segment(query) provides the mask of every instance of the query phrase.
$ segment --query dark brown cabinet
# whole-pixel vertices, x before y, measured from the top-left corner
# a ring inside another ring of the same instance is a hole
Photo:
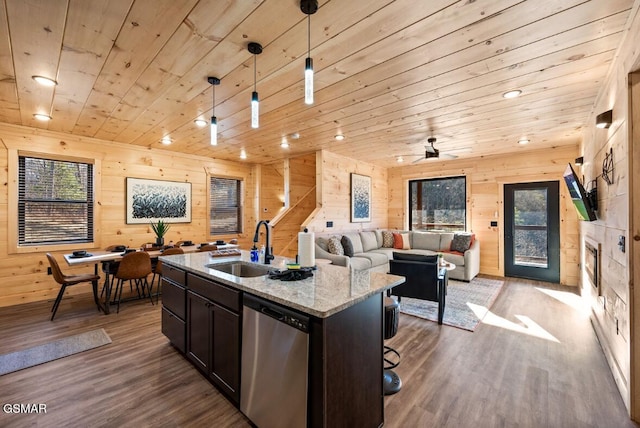
[[[162,300],[163,304],[162,313],[162,332],[178,350],[184,353],[186,349],[186,324],[185,320],[186,306],[185,272],[175,268],[166,267],[168,275],[163,276],[162,281]]]
[[[223,295],[240,295],[237,291],[211,281],[189,275],[188,284],[198,284],[195,288],[209,296],[205,297],[191,290],[187,291],[187,357],[221,390],[235,403],[239,403],[241,317],[239,313],[226,308],[207,297],[222,292]]]

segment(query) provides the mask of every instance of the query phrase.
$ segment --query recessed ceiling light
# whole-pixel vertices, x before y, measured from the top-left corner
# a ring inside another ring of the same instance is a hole
[[[281,145],[279,145],[283,148],[288,148],[289,146],[289,144],[286,137],[282,137]]]
[[[523,138],[518,141],[518,144],[525,145],[529,143],[530,141],[529,139]]]
[[[398,156],[397,158],[397,162],[400,163],[404,162],[404,160],[402,156]]]
[[[240,159],[246,159],[247,157],[246,151],[243,148],[240,153]]]
[[[334,136],[335,140],[340,141],[344,140],[345,136],[341,134],[338,134]]]
[[[51,116],[44,114],[43,114],[38,113],[33,115],[34,118],[40,121],[48,121],[52,119]]]
[[[165,145],[170,145],[172,142],[171,138],[169,136],[165,136],[161,139],[161,143]]]
[[[518,97],[523,92],[520,90],[511,90],[513,91],[504,92],[502,96],[507,99],[514,98]]]
[[[206,126],[208,122],[206,120],[202,119],[197,119],[193,121],[198,127],[202,127]]]
[[[300,138],[300,134],[296,132],[297,133],[293,133],[289,136],[293,139],[298,139]]]
[[[41,85],[51,87],[57,85],[57,83],[55,80],[42,76],[32,76],[33,81],[34,80]]]

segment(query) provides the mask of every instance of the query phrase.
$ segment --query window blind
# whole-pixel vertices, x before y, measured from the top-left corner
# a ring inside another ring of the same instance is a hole
[[[20,156],[19,160],[18,213],[18,245],[34,245],[89,242],[93,241],[94,218],[93,169],[93,164]]]
[[[226,178],[211,177],[210,182],[210,234],[242,233],[241,187],[241,180]]]

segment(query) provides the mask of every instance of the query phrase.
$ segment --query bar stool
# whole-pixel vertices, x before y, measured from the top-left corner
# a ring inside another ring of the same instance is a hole
[[[385,364],[383,378],[383,385],[384,395],[391,395],[396,393],[402,388],[402,382],[399,376],[392,369],[396,368],[400,362],[400,354],[394,349],[385,345],[383,356]],[[395,300],[389,297],[384,297],[384,340],[392,338],[397,334],[399,315],[399,303]],[[387,357],[390,356],[396,361],[394,362]]]
[[[117,296],[117,313],[119,313],[119,309],[121,298],[123,285],[125,281],[134,281],[139,297],[141,297],[140,292],[141,288],[143,297],[147,286],[149,289],[149,297],[153,306],[151,291],[152,286],[150,286],[147,279],[148,275],[152,273],[151,262],[149,254],[143,251],[127,253],[121,260],[115,276],[117,280],[114,296]]]

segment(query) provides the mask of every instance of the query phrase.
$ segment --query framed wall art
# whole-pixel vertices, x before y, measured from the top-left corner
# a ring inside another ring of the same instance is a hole
[[[351,173],[351,222],[367,222],[371,221],[371,177],[357,174],[355,173]]]
[[[126,224],[138,224],[154,222],[161,220],[168,223],[191,223],[191,183],[156,180],[126,177]]]

